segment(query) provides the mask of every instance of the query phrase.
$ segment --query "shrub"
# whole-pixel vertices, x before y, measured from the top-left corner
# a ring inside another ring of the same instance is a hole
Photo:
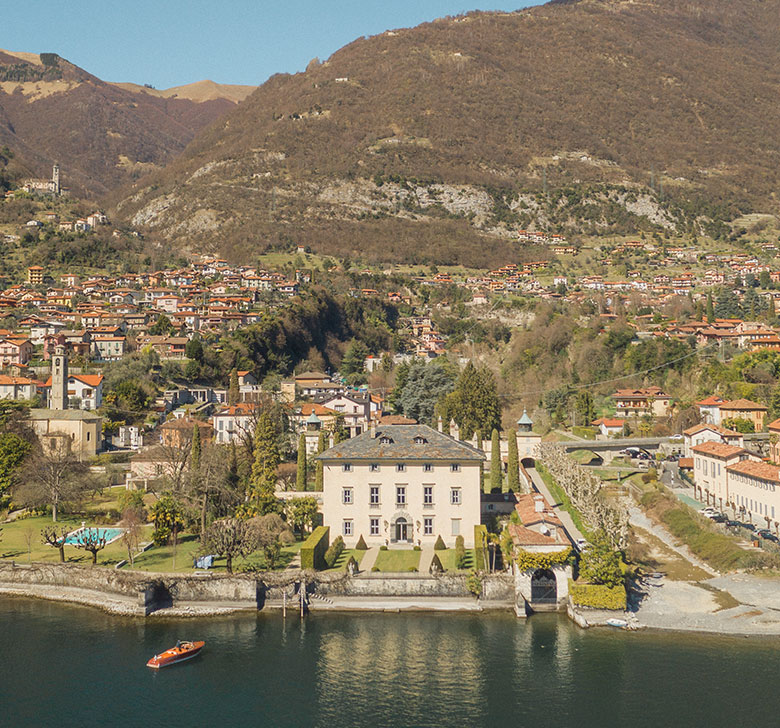
[[[625,587],[621,585],[613,587],[602,585],[579,583],[569,580],[569,591],[573,603],[577,606],[599,609],[618,610],[625,610],[627,598]]]
[[[413,545],[413,551],[420,551],[422,550],[420,546],[419,545],[415,545],[414,547]]]
[[[456,539],[456,544],[455,548],[456,554],[456,569],[464,569],[466,565],[466,559],[467,559],[463,535],[459,535]]]
[[[302,545],[300,553],[301,555],[301,569],[322,569],[326,568],[324,556],[328,549],[329,537],[329,527],[320,526],[314,529],[314,530]]]
[[[482,579],[476,570],[472,570],[466,582],[467,589],[477,598],[482,594]]]
[[[416,567],[412,566],[413,567],[409,567],[408,570],[410,572],[417,572],[418,570]]]
[[[444,550],[446,550],[446,545],[444,541],[441,536],[442,535],[439,535],[435,543],[434,548],[435,551]]]
[[[386,551],[388,550],[388,546],[386,545],[382,545],[379,547],[380,551]]]
[[[488,563],[486,550],[487,538],[487,528],[483,525],[476,525],[474,528],[474,533],[475,545],[474,549],[475,561],[475,568],[488,570]]]
[[[429,570],[432,574],[443,573],[444,569],[440,559],[438,555],[434,554]]]
[[[378,566],[373,566],[371,570],[373,572],[379,572],[380,570]]]
[[[355,547],[355,550],[368,550],[368,547],[366,543],[362,534],[361,535]]]
[[[324,560],[328,568],[333,568],[345,547],[344,540],[340,534],[329,547],[325,553]]]

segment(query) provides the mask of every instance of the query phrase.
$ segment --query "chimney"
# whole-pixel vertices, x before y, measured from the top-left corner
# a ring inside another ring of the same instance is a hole
[[[437,426],[438,432],[443,433],[443,420],[441,415],[439,415],[437,422]]]
[[[450,428],[450,436],[459,441],[459,428],[453,418],[450,422],[449,430]]]
[[[539,513],[543,513],[545,509],[544,506],[544,500],[542,496],[534,496],[534,508],[535,512]]]

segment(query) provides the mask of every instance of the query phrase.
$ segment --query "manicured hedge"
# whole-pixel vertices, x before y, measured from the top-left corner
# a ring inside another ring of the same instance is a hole
[[[330,546],[325,553],[324,560],[327,568],[333,568],[345,547],[344,541],[341,535],[339,535]]]
[[[302,545],[300,553],[302,569],[326,569],[325,554],[328,549],[329,541],[329,527],[320,526],[315,529]]]
[[[487,568],[486,548],[487,540],[487,528],[483,525],[476,525],[474,528],[474,542],[475,568],[478,570],[486,570]]]
[[[627,597],[625,586],[610,587],[602,585],[579,583],[569,580],[569,590],[572,601],[576,606],[612,610],[625,610]]]

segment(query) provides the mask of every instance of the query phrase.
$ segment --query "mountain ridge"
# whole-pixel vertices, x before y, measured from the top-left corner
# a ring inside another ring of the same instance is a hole
[[[48,176],[54,161],[60,162],[64,184],[80,197],[100,198],[143,174],[161,167],[180,153],[202,127],[216,120],[236,105],[234,98],[243,94],[238,88],[226,89],[221,97],[217,88],[194,84],[195,88],[181,87],[170,94],[141,93],[108,83],[53,53],[34,54],[0,49],[0,146],[7,146],[13,155],[8,171],[20,179],[26,176]],[[190,99],[199,88],[202,99]]]

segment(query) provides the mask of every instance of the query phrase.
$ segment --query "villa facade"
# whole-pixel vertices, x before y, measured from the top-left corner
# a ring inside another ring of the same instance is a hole
[[[330,527],[332,536],[342,535],[348,546],[354,545],[362,535],[368,546],[417,545],[434,544],[439,535],[450,548],[461,534],[467,547],[474,545],[474,527],[480,523],[481,476],[484,453],[471,445],[426,426],[405,424],[380,426],[328,449],[316,458],[323,466],[323,525]]]

